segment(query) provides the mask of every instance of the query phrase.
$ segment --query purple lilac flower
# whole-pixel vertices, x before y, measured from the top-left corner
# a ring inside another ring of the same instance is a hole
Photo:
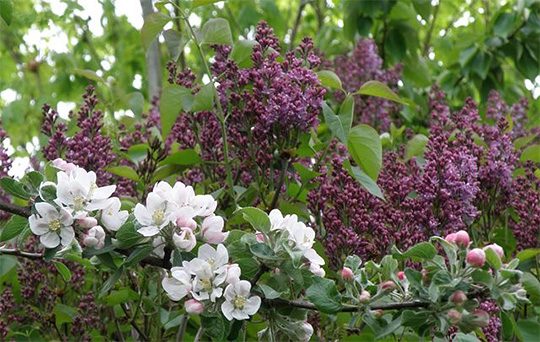
[[[490,316],[490,320],[487,326],[482,328],[486,342],[497,342],[501,341],[500,334],[500,330],[502,326],[500,319],[498,316],[500,310],[497,304],[493,300],[489,299],[479,304],[479,309],[486,311]]]

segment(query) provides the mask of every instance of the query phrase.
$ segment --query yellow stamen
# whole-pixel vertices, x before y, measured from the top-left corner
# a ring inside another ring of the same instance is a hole
[[[237,296],[234,301],[234,307],[238,309],[243,309],[244,306],[247,300],[245,297],[241,296]]]
[[[56,219],[49,222],[49,226],[50,230],[55,231],[61,228],[62,226],[59,220],[57,219]]]

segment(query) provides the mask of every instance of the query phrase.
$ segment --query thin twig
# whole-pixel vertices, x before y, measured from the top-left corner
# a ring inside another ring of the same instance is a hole
[[[307,3],[305,0],[302,0],[299,6],[297,14],[292,31],[289,44],[289,50],[292,50],[293,45],[294,47],[294,42],[298,29],[300,23],[303,10]]]
[[[25,252],[13,249],[0,249],[0,255],[11,255],[19,257],[21,257],[32,260],[39,260],[43,259],[43,254],[39,253],[33,253]]]
[[[187,325],[189,316],[187,315],[189,314],[185,313],[182,318],[180,324],[176,340],[178,342],[182,342],[183,340]]]
[[[270,307],[294,307],[307,309],[316,311],[320,310],[312,303],[300,300],[295,300],[291,301],[278,298],[276,299],[264,299],[264,303]],[[416,301],[412,301],[410,302],[396,303],[392,303],[369,306],[371,310],[394,310],[406,308],[415,308],[428,307],[431,303]],[[359,307],[353,307],[347,306],[342,309],[341,312],[355,312],[359,311]]]
[[[139,328],[129,312],[129,311],[125,303],[123,303],[120,305],[133,328],[138,332],[141,338],[145,341],[149,341],[149,339],[140,328]]]
[[[267,209],[270,211],[275,208],[276,208],[281,191],[281,187],[283,186],[285,179],[286,173],[289,163],[289,159],[287,158],[284,162],[283,168],[282,168],[279,180],[278,181],[277,187],[275,189],[274,195],[269,208]]]
[[[440,6],[440,4],[436,5],[438,6],[435,6],[433,17],[430,27],[426,35],[425,41],[424,42],[424,46],[422,55],[425,56],[428,54],[431,40],[433,31],[435,26]]]
[[[198,330],[198,331],[194,339],[194,342],[199,342],[199,341],[203,334],[203,327],[201,326]]]

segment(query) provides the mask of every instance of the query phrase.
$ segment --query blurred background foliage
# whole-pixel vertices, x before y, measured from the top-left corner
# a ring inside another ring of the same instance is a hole
[[[539,123],[540,67],[540,0],[493,1],[489,0],[380,0],[376,1],[340,0],[233,0],[216,2],[211,0],[192,0],[201,3],[213,3],[213,6],[200,6],[190,17],[190,22],[197,27],[213,16],[229,19],[235,39],[253,39],[255,25],[262,20],[267,21],[287,46],[295,46],[304,35],[313,37],[316,46],[327,59],[351,51],[359,39],[366,37],[376,40],[385,67],[404,65],[399,95],[413,101],[415,106],[403,108],[400,114],[409,124],[423,126],[427,115],[427,92],[435,82],[439,84],[454,105],[460,105],[467,96],[484,103],[490,89],[497,89],[508,103],[516,102],[520,97],[527,97],[531,105],[529,111],[533,123]],[[130,124],[149,106],[152,97],[148,89],[146,59],[141,42],[140,30],[143,22],[141,5],[152,0],[130,1],[110,0],[76,1],[72,0],[0,0],[0,115],[17,157],[29,156],[39,145],[39,129],[42,118],[41,107],[46,102],[57,108],[65,119],[89,83],[95,85],[107,115],[110,133],[114,131],[118,120]],[[187,66],[204,79],[204,73],[194,47],[188,42],[180,51],[165,34],[160,40],[162,80],[166,80],[165,62],[175,60],[181,66]],[[154,1],[154,9],[174,14],[172,8]],[[181,19],[165,27],[185,32]],[[191,6],[191,0],[176,0],[179,6]],[[184,45],[181,37],[175,36],[176,44]]]

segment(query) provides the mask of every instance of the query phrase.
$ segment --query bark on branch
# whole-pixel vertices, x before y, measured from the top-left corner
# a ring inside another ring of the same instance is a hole
[[[295,300],[291,301],[278,298],[276,299],[264,299],[265,304],[271,307],[294,307],[317,311],[320,310],[312,303],[300,300]],[[428,307],[431,303],[416,301],[409,301],[411,302],[396,303],[392,303],[369,306],[371,310],[394,310],[408,308],[417,308]],[[355,312],[359,311],[359,307],[343,307],[341,312]]]

